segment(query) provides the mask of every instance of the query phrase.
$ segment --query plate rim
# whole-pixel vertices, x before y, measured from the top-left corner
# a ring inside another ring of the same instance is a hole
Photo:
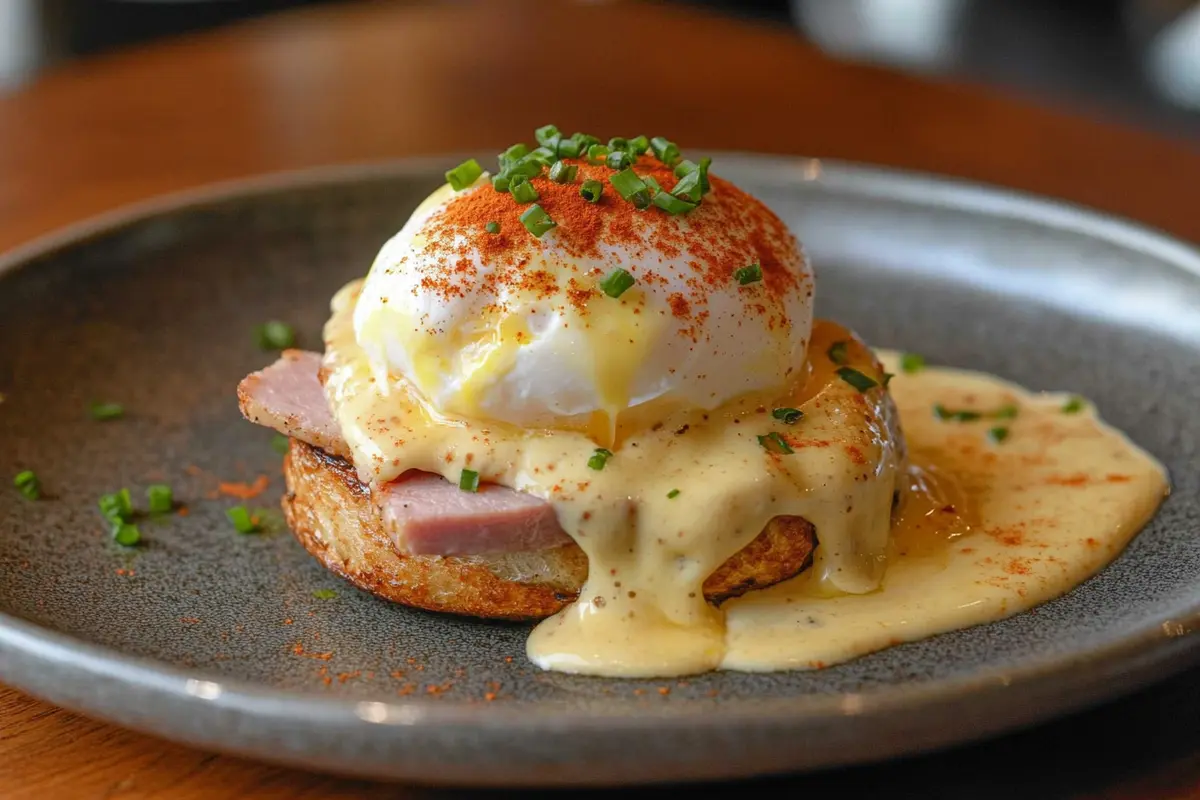
[[[485,714],[476,706],[415,698],[368,701],[316,696],[303,690],[281,689],[220,677],[217,697],[204,697],[194,686],[212,676],[77,639],[0,611],[0,667],[8,684],[68,708],[88,708],[87,703],[56,700],[53,694],[24,688],[30,684],[8,669],[11,654],[54,665],[64,675],[105,678],[185,701],[202,701],[210,709],[279,721],[348,725],[457,726],[535,733],[568,728],[617,735],[651,727],[657,730],[745,726],[799,726],[833,716],[854,716],[864,725],[877,718],[927,713],[931,707],[948,707],[968,697],[983,702],[1020,690],[1049,697],[1034,711],[1011,710],[1005,719],[984,724],[973,736],[946,736],[934,747],[958,744],[1067,714],[1093,704],[1127,695],[1200,661],[1200,595],[1185,612],[1145,621],[1131,635],[1081,653],[1045,657],[1016,669],[986,668],[964,677],[874,688],[858,694],[853,711],[845,703],[846,694],[798,696],[760,705],[748,698],[713,711],[702,703],[670,704],[642,713],[622,704],[584,712],[533,702],[491,705]],[[1200,247],[1144,224],[1059,199],[944,175],[848,161],[733,151],[714,151],[711,155],[764,185],[783,186],[816,182],[829,189],[1030,222],[1042,227],[1070,231],[1120,245],[1200,277]],[[437,175],[461,153],[338,163],[263,173],[209,183],[145,199],[60,227],[0,254],[0,280],[19,268],[102,235],[166,214],[241,198],[267,195],[284,190]],[[163,731],[116,719],[120,723],[163,735]]]

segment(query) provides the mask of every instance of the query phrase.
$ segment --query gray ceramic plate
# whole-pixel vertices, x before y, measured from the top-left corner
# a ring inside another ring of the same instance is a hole
[[[722,156],[718,170],[769,202],[800,233],[819,269],[819,313],[849,323],[875,344],[919,351],[938,362],[990,370],[1036,389],[1074,389],[1097,399],[1101,413],[1170,466],[1175,491],[1153,523],[1110,568],[1061,600],[1003,622],[906,645],[825,671],[769,675],[714,674],[682,682],[611,681],[540,673],[522,655],[527,628],[435,616],[377,602],[323,571],[287,533],[238,536],[222,516],[238,500],[215,494],[218,482],[270,480],[254,504],[275,508],[282,484],[270,434],[241,421],[233,395],[236,381],[270,357],[256,348],[251,328],[269,317],[291,320],[314,347],[334,289],[366,271],[376,250],[456,158],[324,171],[223,187],[146,206],[77,228],[8,257],[0,274],[0,477],[33,467],[50,497],[34,504],[0,485],[0,678],[55,703],[179,741],[313,768],[435,782],[551,785],[733,777],[875,760],[982,738],[1132,690],[1191,661],[1200,638],[1200,254],[1186,246],[1132,226],[1045,202],[923,178],[810,161]],[[171,483],[191,513],[143,525],[145,545],[131,552],[108,542],[95,501],[100,494],[126,485],[139,499],[147,484]],[[128,416],[103,424],[88,419],[89,401],[121,401]]]

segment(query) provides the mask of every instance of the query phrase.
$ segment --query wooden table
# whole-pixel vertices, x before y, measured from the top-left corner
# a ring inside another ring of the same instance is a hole
[[[1125,215],[1192,240],[1200,240],[1200,149],[1069,117],[974,88],[936,83],[830,61],[788,33],[660,6],[493,2],[478,5],[364,4],[292,13],[221,31],[71,65],[0,101],[0,248],[7,248],[70,222],[161,193],[265,171],[476,148],[485,155],[549,120],[568,130],[665,131],[693,146],[843,158],[950,174],[1059,197]],[[983,746],[888,765],[767,783],[753,788],[942,797],[1020,795],[1125,798],[1200,798],[1200,672],[1193,672],[1129,700]],[[195,751],[86,720],[0,687],[0,796],[45,798],[416,797],[424,790],[349,782]]]

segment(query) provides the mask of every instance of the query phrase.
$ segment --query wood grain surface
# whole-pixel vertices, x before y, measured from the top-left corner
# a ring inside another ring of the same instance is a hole
[[[488,2],[439,4],[394,2],[344,5],[279,15],[239,26],[71,64],[0,100],[0,249],[6,249],[72,222],[161,194],[227,179],[302,167],[474,149],[487,156],[547,121],[569,130],[664,131],[691,146],[847,159],[946,174],[1045,194],[1136,219],[1193,241],[1200,241],[1200,147],[1076,118],[974,87],[935,82],[829,60],[784,31],[658,5],[635,3]],[[1200,672],[1192,672],[1119,703],[982,746],[887,765],[737,786],[759,790],[935,797],[1200,798]],[[0,797],[7,798],[414,798],[429,790],[341,780],[199,752],[84,719],[0,686]]]

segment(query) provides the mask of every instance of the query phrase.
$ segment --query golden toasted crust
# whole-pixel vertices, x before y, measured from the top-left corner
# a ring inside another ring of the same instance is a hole
[[[434,611],[489,618],[517,620],[539,619],[553,614],[575,599],[587,576],[587,557],[575,544],[529,553],[458,557],[402,555],[396,551],[365,488],[347,461],[293,438],[283,467],[288,489],[282,504],[290,528],[305,548],[326,567],[366,591],[395,602]],[[723,564],[704,584],[705,597],[715,602],[791,578],[809,565],[815,542],[814,527],[799,517],[779,517],[772,521],[757,538]]]

